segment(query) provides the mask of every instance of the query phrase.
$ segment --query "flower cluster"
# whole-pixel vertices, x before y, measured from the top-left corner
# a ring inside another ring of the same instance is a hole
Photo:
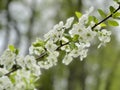
[[[41,45],[36,47],[35,44],[42,43],[43,43],[43,41],[39,40],[38,40],[35,42],[33,44],[30,49],[30,53],[32,51],[40,53],[39,51],[45,51],[42,53],[45,53],[44,58],[43,56],[41,61],[38,60],[38,64],[39,64],[41,68],[47,69],[57,64],[58,58],[62,54],[59,52],[64,52],[64,57],[62,59],[62,64],[63,62],[66,66],[67,65],[75,58],[79,56],[80,58],[80,60],[82,60],[87,56],[88,48],[90,47],[91,43],[95,38],[96,36],[100,41],[101,42],[100,45],[98,47],[105,44],[110,41],[110,38],[111,32],[106,30],[107,29],[101,29],[100,25],[98,25],[93,31],[92,27],[96,24],[94,23],[96,22],[92,21],[88,24],[90,25],[87,25],[89,21],[88,22],[90,14],[93,10],[93,6],[90,10],[80,17],[77,23],[73,23],[74,21],[74,17],[72,17],[68,18],[65,24],[61,21],[53,27],[53,29],[48,32],[48,33],[44,35],[45,40],[44,40],[44,45]],[[39,55],[35,53],[32,53],[35,55],[39,57]],[[41,48],[41,50],[36,49],[38,48]]]
[[[95,24],[94,20],[89,21],[89,17],[91,13],[93,10],[93,8],[90,8],[89,11],[84,14],[80,17],[79,18],[77,22],[74,22],[74,17],[72,17],[68,18],[65,24],[63,23],[65,22],[61,21],[52,28],[48,33],[44,35],[44,40],[40,39],[41,38],[36,39],[36,41],[32,43],[31,47],[29,49],[29,55],[28,55],[24,57],[20,56],[13,47],[11,47],[4,52],[0,58],[0,90],[16,90],[17,87],[17,90],[30,90],[35,88],[33,84],[34,83],[36,79],[35,78],[39,77],[41,73],[40,68],[47,69],[56,65],[59,59],[61,60],[63,64],[67,65],[71,63],[71,61],[78,57],[82,60],[87,56],[88,50],[91,45],[92,41],[96,38],[101,42],[98,46],[99,47],[102,45],[104,45],[110,41],[110,38],[111,32],[106,30],[107,29],[102,29],[100,25],[97,25],[97,26],[93,28],[93,27]]]
[[[36,61],[34,56],[28,55],[26,57],[22,57],[18,55],[14,52],[9,49],[7,49],[3,54],[0,59],[0,66],[1,64],[0,69],[0,90],[23,90],[35,88],[33,82],[35,82],[35,77],[39,77],[41,73],[40,68]]]

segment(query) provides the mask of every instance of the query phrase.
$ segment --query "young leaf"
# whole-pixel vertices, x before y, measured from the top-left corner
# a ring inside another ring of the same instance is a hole
[[[91,21],[95,20],[93,18],[93,16],[89,16],[87,24],[87,26],[89,26],[91,22]]]
[[[67,34],[64,34],[65,38],[67,38],[70,42],[72,40],[71,36]]]
[[[98,19],[94,16],[93,15],[94,22],[97,23],[98,23]]]
[[[98,23],[98,19],[94,16],[89,16],[88,20],[87,25],[90,25],[91,21],[96,22],[94,23]]]
[[[7,46],[9,47],[10,51],[14,52],[15,51],[15,47],[12,45]]]
[[[77,42],[79,38],[79,35],[77,34],[73,36],[73,42]]]
[[[75,14],[77,17],[78,18],[79,18],[83,15],[81,13],[76,11]]]
[[[120,16],[120,12],[117,12],[111,17],[115,18],[119,18]]]
[[[19,50],[17,48],[15,51],[16,56],[17,55],[19,54]]]
[[[116,9],[112,6],[109,7],[111,13],[113,13],[115,10]]]
[[[106,16],[106,15],[103,10],[99,9],[98,10],[98,11],[101,16],[101,17],[105,18]]]
[[[45,42],[43,40],[39,39],[38,41],[33,43],[32,45],[35,47],[44,46]]]
[[[106,27],[106,24],[105,23],[101,23],[100,26],[102,27]]]
[[[70,44],[70,48],[73,49],[77,49],[77,47],[74,42],[71,42]]]
[[[117,21],[113,20],[108,20],[108,24],[111,26],[119,26],[119,23]]]

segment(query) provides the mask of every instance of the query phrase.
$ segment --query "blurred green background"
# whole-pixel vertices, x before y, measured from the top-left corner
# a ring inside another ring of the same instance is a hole
[[[116,4],[112,1],[114,0],[0,0],[0,55],[7,48],[8,44],[12,44],[16,47],[20,49],[20,55],[24,55],[28,54],[29,47],[32,42],[38,37],[43,38],[43,35],[49,31],[52,27],[52,26],[60,21],[65,21],[68,17],[75,16],[75,11],[79,11],[85,13],[85,12],[89,7],[94,6],[96,10],[92,13],[99,18],[101,18],[100,17],[97,12],[97,8],[103,9],[106,13],[109,8],[110,4],[116,7]],[[119,28],[107,27],[107,28],[113,32],[111,42],[104,47],[99,48],[98,50],[97,47],[98,43],[96,42],[92,45],[89,51],[88,56],[87,58],[82,61],[79,60],[79,58],[74,59],[72,63],[70,65],[66,66],[59,62],[60,63],[56,66],[47,70],[42,70],[42,74],[40,78],[36,83],[36,87],[40,90],[120,90],[120,43],[119,45],[120,39],[120,33]]]

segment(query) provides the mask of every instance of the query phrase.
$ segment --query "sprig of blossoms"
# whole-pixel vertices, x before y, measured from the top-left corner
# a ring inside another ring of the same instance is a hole
[[[26,89],[28,90],[35,89],[34,83],[36,80],[40,75],[41,74],[40,67],[37,63],[35,57],[31,55],[28,55],[24,57],[19,56],[15,51],[16,50],[13,46],[12,48],[7,49],[2,55],[0,58],[0,90],[26,90]]]
[[[71,17],[67,19],[65,25],[62,20],[52,28],[48,33],[44,35],[44,40],[37,38],[35,42],[33,42],[29,49],[29,55],[28,55],[24,57],[20,56],[17,49],[14,48],[14,46],[9,46],[9,49],[8,49],[1,55],[0,60],[0,90],[36,90],[34,84],[34,83],[36,80],[41,74],[41,69],[48,69],[56,65],[57,65],[58,59],[61,59],[61,62],[66,65],[69,65],[72,61],[73,59],[79,57],[81,61],[82,60],[87,57],[88,50],[95,38],[99,38],[97,39],[101,42],[100,43],[98,46],[98,48],[103,45],[104,45],[109,42],[110,42],[111,31],[107,31],[106,29],[102,29],[102,27],[98,24],[100,24],[106,20],[110,17],[116,12],[120,9],[120,5],[116,10],[112,12],[112,14],[108,16],[103,20],[97,23],[93,20],[95,19],[89,20],[91,14],[93,10],[93,7],[91,8],[84,14],[80,17],[79,17],[77,22],[74,23],[74,17]]]
[[[65,52],[65,54],[62,61],[65,65],[67,65],[75,58],[79,56],[81,61],[82,60],[87,56],[88,49],[91,45],[91,43],[97,36],[101,43],[99,46],[104,45],[110,41],[110,35],[111,32],[104,29],[102,30],[100,25],[96,26],[94,31],[92,27],[94,27],[95,23],[96,22],[92,21],[87,25],[89,21],[89,19],[88,21],[90,15],[93,10],[93,7],[92,7],[84,14],[79,18],[77,23],[73,23],[74,21],[74,17],[72,17],[68,18],[65,24],[61,21],[57,24],[46,34],[44,36],[45,39],[42,41],[38,40],[35,42],[33,44],[30,49],[30,52],[32,51],[36,52],[41,53],[42,57],[39,57],[40,55],[36,53],[31,53],[29,53],[37,56],[38,64],[39,64],[41,68],[47,69],[57,64],[58,58],[58,57],[62,55],[60,53],[61,51]],[[44,45],[41,45],[39,44],[36,48],[35,44],[39,43],[41,43],[44,42]],[[43,53],[39,52],[39,51],[44,51]],[[43,59],[39,61],[38,59]],[[42,48],[39,50],[38,49],[38,48]],[[58,50],[59,48],[59,52]],[[54,54],[55,53],[57,54]]]

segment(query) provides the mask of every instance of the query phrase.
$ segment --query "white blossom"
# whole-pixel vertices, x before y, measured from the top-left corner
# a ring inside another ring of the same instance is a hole
[[[15,78],[16,82],[20,82],[23,78],[27,81],[25,82],[29,82],[27,83],[31,82],[29,81],[31,73],[30,75],[30,71],[25,69],[20,69],[22,70],[17,70]]]
[[[67,42],[69,42],[69,40],[67,38],[63,37],[62,38],[62,42],[63,44]]]
[[[43,53],[45,51],[43,47],[36,47],[32,46],[29,48],[29,52],[32,56],[32,54],[39,55]]]
[[[65,25],[63,26],[67,29],[70,28],[74,20],[74,17],[69,17],[71,18],[68,18]]]
[[[29,54],[34,55],[39,55],[45,52],[44,45],[44,41],[39,38],[38,37],[34,43],[33,43],[29,49]]]
[[[96,36],[96,32],[91,30],[92,26],[90,24],[87,28],[86,25],[86,24],[88,20],[89,14],[92,12],[93,8],[89,8],[91,9],[85,14],[81,16],[83,17],[79,18],[79,22],[75,24],[73,24],[73,26],[71,30],[69,32],[72,37],[75,35],[78,35],[79,37],[79,41],[82,42],[91,42],[94,38]]]
[[[87,55],[88,49],[84,49],[86,48],[83,46],[79,46],[78,49],[74,49],[68,54],[71,56],[75,58],[78,58],[76,57],[80,56],[80,60],[84,60],[82,59],[85,58]]]
[[[65,52],[70,52],[71,50],[70,46],[68,45],[64,45],[66,46],[62,46],[61,49],[62,50],[67,51]]]
[[[62,29],[64,24],[63,21],[60,21],[58,25],[57,23],[53,28],[53,30],[54,30],[58,31]]]
[[[96,32],[91,30],[91,27],[89,27],[87,28],[80,33],[79,34],[79,40],[83,42],[91,42],[94,38],[96,36]]]
[[[81,33],[83,30],[79,23],[75,24],[73,24],[73,26],[71,30],[68,32],[72,35],[71,36],[77,35],[76,34],[80,35],[78,34]]]
[[[16,89],[19,90],[25,90],[26,89],[26,85],[24,81],[18,81],[20,82],[16,82],[15,86],[14,84],[14,89],[12,90]]]
[[[88,42],[82,43],[84,42],[78,42],[80,43],[75,43],[75,44],[79,49],[83,49],[87,47],[90,47],[90,43]]]
[[[20,69],[22,70],[17,70],[16,74],[14,78],[15,80],[14,85],[14,89],[12,90],[17,90],[15,89],[20,90],[27,90],[25,89],[29,90],[33,88],[34,88],[34,86],[32,82],[31,84],[31,79],[34,77],[31,76],[31,72],[25,69]]]
[[[80,55],[80,51],[78,50],[73,49],[70,53],[70,56],[75,57],[75,58],[79,56]]]
[[[0,60],[0,64],[5,66],[3,67],[6,68],[8,70],[10,70],[15,63],[16,54],[10,51],[11,50],[8,50],[4,51],[4,52],[1,57]]]
[[[40,66],[35,64],[34,63],[31,69],[30,68],[31,73],[34,73],[32,74],[38,77],[41,75]]]
[[[46,40],[50,40],[55,42],[59,40],[61,40],[64,30],[65,29],[59,30],[54,30],[54,29],[48,32],[48,33],[44,35],[45,39]]]
[[[48,69],[54,65],[50,62],[46,60],[47,61],[42,61],[38,62],[38,63],[40,67],[41,68]]]
[[[16,60],[17,65],[18,65],[23,68],[25,68],[25,66],[24,57],[20,56],[18,56],[17,55]]]
[[[108,30],[104,29],[98,32],[98,38],[101,42],[98,47],[99,49],[101,45],[105,45],[106,43],[110,42],[111,38],[110,39],[111,33],[111,31],[106,31]]]
[[[71,64],[72,59],[73,61],[73,56],[72,58],[71,54],[66,54],[64,57],[64,59],[62,61],[63,64],[68,65],[70,62]]]
[[[85,27],[85,25],[88,21],[88,19],[89,15],[93,12],[94,8],[92,7],[90,8],[89,9],[89,10],[79,18],[79,23],[82,29],[82,27]]]
[[[56,51],[52,52],[51,52],[47,58],[47,60],[53,64],[54,65],[58,64],[57,63],[57,58],[59,55],[60,54]]]
[[[38,66],[34,56],[29,56],[28,54],[25,58],[24,63],[25,61],[26,66],[35,76],[39,76],[41,73],[39,65]]]
[[[87,23],[89,15],[93,12],[94,8],[92,6],[91,9],[90,7],[88,11],[86,11],[86,13],[82,15],[79,19],[79,21],[81,24],[82,25],[84,26],[86,22]]]
[[[25,60],[24,60],[27,67],[27,68],[31,68],[33,64],[36,64],[36,61],[34,56],[29,56],[28,54],[25,58]]]
[[[45,44],[45,48],[50,52],[52,52],[56,50],[58,46],[56,44],[55,45],[53,41],[49,41]]]
[[[82,61],[87,55],[88,49],[83,49],[80,53],[80,60]]]
[[[61,40],[63,33],[64,33],[63,22],[61,22],[63,21],[59,22],[59,24],[56,24],[53,28],[53,29],[48,32],[48,33],[44,35],[45,40],[50,40],[55,42],[59,40]]]
[[[58,60],[57,59],[58,55],[59,57],[59,53],[56,51],[49,53],[48,57],[43,61],[39,61],[38,63],[41,69],[42,68],[47,69],[51,68],[51,67],[56,65]]]
[[[1,77],[0,78],[0,90],[14,90],[12,89],[13,85],[9,78],[7,76],[3,76]]]
[[[4,68],[0,68],[0,77],[8,73],[9,71]]]

